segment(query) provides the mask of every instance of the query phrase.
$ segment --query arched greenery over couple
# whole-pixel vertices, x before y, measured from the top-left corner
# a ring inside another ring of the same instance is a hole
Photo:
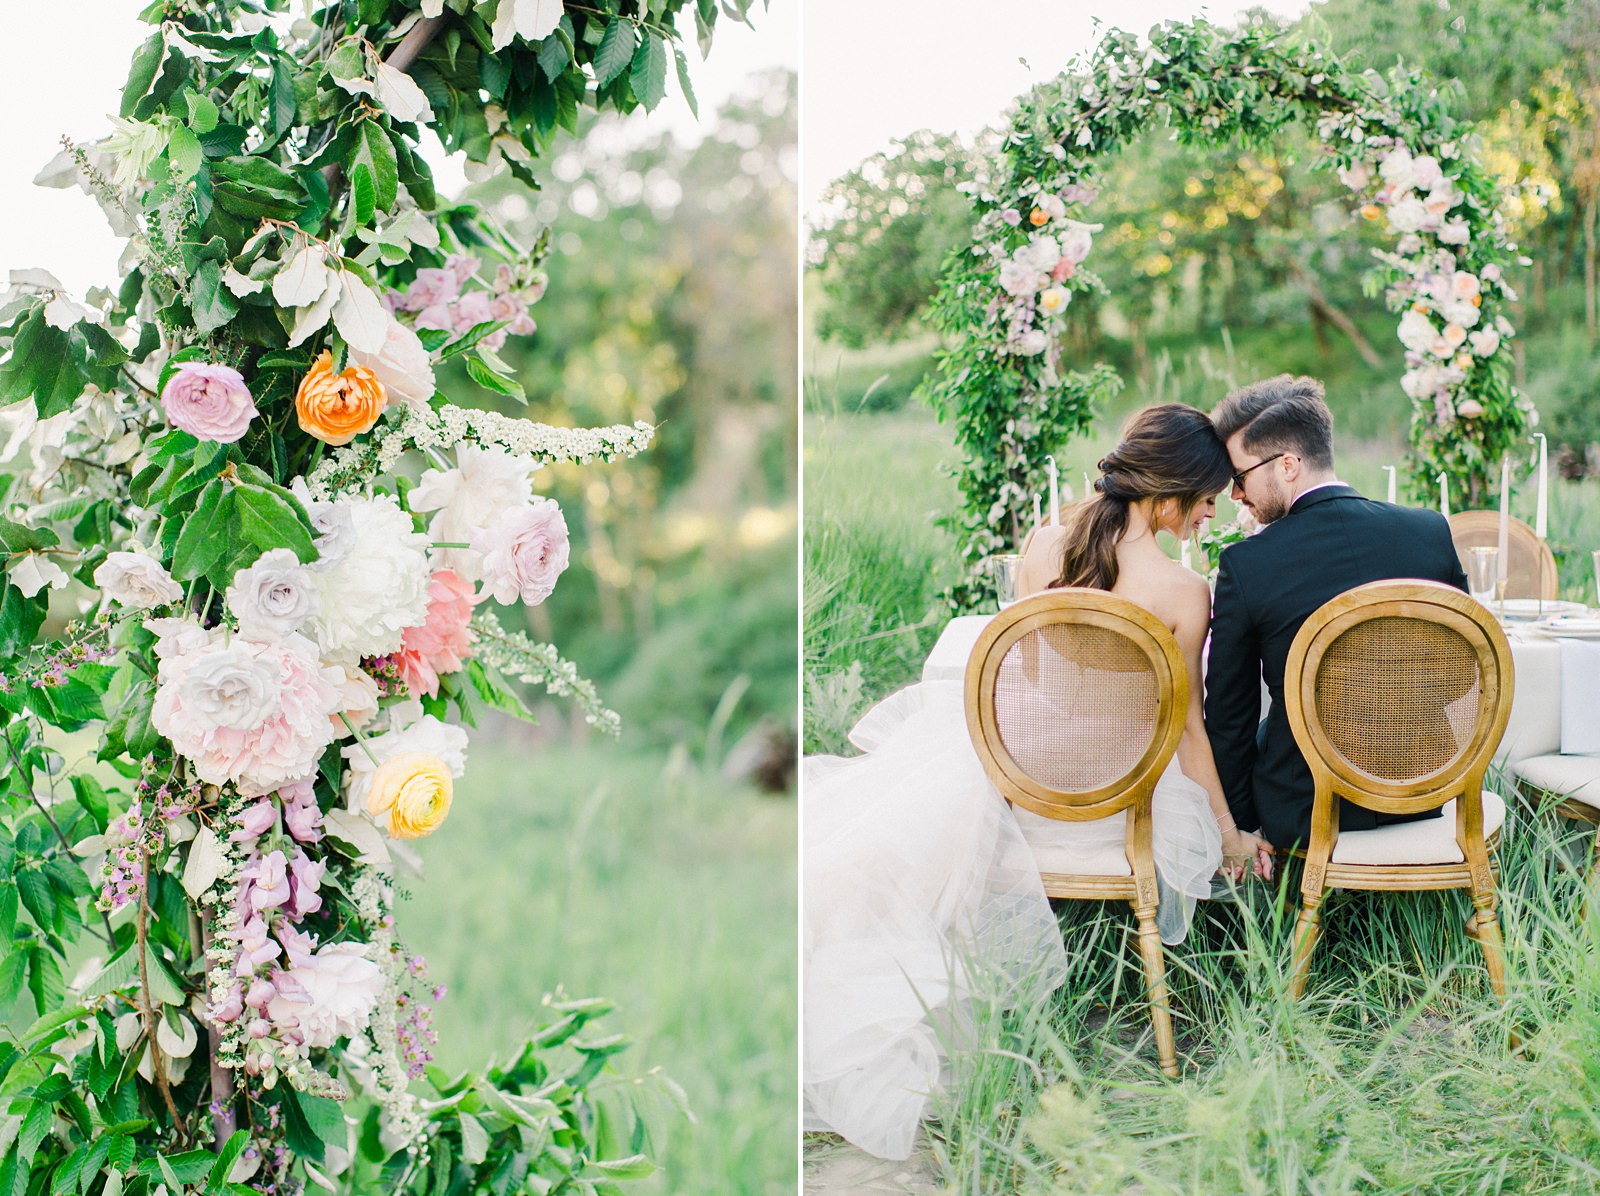
[[[1154,792],[1154,850],[1162,897],[1157,922],[1166,943],[1183,941],[1197,900],[1210,895],[1215,874],[1271,876],[1275,855],[1308,839],[1314,786],[1284,715],[1283,675],[1291,641],[1307,616],[1336,595],[1367,582],[1404,576],[1466,587],[1446,521],[1437,513],[1370,501],[1336,477],[1332,419],[1317,381],[1284,375],[1234,391],[1209,415],[1177,403],[1144,409],[1131,418],[1117,446],[1101,460],[1093,495],[1071,510],[1051,547],[1045,584],[1103,589],[1149,610],[1175,634],[1190,676],[1190,707],[1176,756]],[[1010,1003],[1042,999],[1065,975],[1067,952],[1040,881],[1034,852],[1064,843],[1076,851],[1123,843],[1124,815],[1089,823],[1059,823],[1008,806],[987,779],[967,736],[960,681],[926,681],[900,691],[867,712],[850,734],[863,756],[809,759],[805,780],[805,1091],[808,1128],[830,1129],[883,1158],[907,1157],[929,1093],[938,1087],[945,1043],[959,1037],[974,998]],[[1258,534],[1222,552],[1214,601],[1204,578],[1167,557],[1158,535],[1187,536],[1211,515],[1217,494],[1230,485],[1232,498],[1264,526]],[[1383,817],[1348,803],[1341,812],[1344,830],[1368,829]],[[1261,719],[1261,683],[1272,701]]]

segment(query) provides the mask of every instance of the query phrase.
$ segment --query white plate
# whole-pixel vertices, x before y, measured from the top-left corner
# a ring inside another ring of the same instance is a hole
[[[1565,616],[1581,616],[1587,614],[1588,609],[1583,603],[1567,601],[1524,599],[1505,599],[1503,606],[1505,620],[1531,620]],[[1499,613],[1501,609],[1501,603],[1491,601],[1488,605],[1490,610]]]
[[[1600,640],[1600,617],[1572,616],[1558,616],[1541,620],[1537,624],[1539,630],[1555,637],[1589,640]]]

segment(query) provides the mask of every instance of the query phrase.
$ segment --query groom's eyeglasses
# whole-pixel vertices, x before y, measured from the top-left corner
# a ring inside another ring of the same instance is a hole
[[[1242,490],[1244,486],[1244,479],[1247,474],[1286,455],[1287,451],[1274,454],[1241,471],[1233,472],[1230,476],[1234,485]]]

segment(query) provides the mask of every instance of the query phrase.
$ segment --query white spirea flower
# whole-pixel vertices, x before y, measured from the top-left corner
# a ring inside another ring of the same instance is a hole
[[[465,772],[468,737],[464,729],[444,722],[431,715],[416,716],[419,705],[413,702],[389,708],[388,715],[391,729],[383,734],[368,737],[341,749],[346,763],[345,774],[347,807],[350,811],[364,814],[373,776],[378,766],[395,756],[412,751],[436,756],[450,769],[452,776],[460,778]]]
[[[447,542],[468,542],[473,535],[511,510],[526,506],[532,497],[531,477],[538,465],[530,458],[511,454],[502,449],[463,445],[457,452],[457,468],[426,470],[408,497],[412,511],[437,511],[428,528],[432,540]],[[481,553],[468,549],[433,549],[432,564],[437,568],[449,568],[468,581],[481,580]]]
[[[318,562],[312,571],[321,599],[321,611],[306,624],[328,661],[354,666],[362,656],[381,656],[399,649],[405,629],[425,622],[430,574],[427,558],[427,537],[413,530],[411,518],[391,496],[381,495],[369,498],[345,498],[337,504],[348,512],[353,533],[349,551],[335,563]]]
[[[290,969],[276,987],[276,994],[267,1005],[265,1013],[281,1029],[292,1032],[305,1047],[331,1048],[339,1038],[357,1035],[365,1028],[385,984],[381,968],[366,957],[370,944],[343,942],[321,947],[311,958]]]
[[[126,551],[116,551],[109,554],[104,562],[96,568],[92,578],[108,599],[126,608],[148,609],[177,602],[183,598],[183,589],[159,562],[144,554]]]
[[[310,570],[302,565],[291,549],[276,549],[264,554],[249,568],[238,571],[226,592],[227,607],[238,621],[241,634],[250,639],[277,639],[299,631],[306,622],[321,610],[321,598]]]

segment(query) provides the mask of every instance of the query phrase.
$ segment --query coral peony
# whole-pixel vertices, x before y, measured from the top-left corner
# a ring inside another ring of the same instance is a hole
[[[195,362],[185,362],[178,365],[162,390],[160,402],[169,422],[174,426],[204,441],[231,443],[241,438],[258,412],[242,375],[231,367]]]
[[[324,350],[300,384],[295,399],[299,426],[309,435],[331,445],[343,445],[373,427],[383,412],[386,402],[386,390],[373,370],[361,365],[350,365],[338,374],[333,373],[331,352]]]
[[[413,694],[424,693],[431,697],[437,696],[440,674],[459,670],[470,655],[474,637],[469,627],[474,601],[474,585],[449,570],[440,570],[432,575],[429,586],[429,603],[426,620],[422,625],[406,629],[396,661],[406,685]]]
[[[568,531],[559,504],[547,497],[536,497],[526,506],[508,511],[488,527],[472,534],[470,542],[474,550],[483,553],[484,594],[504,604],[518,600],[534,606],[549,596],[569,561]]]
[[[416,839],[431,833],[445,820],[451,803],[453,787],[450,768],[437,756],[419,752],[404,752],[388,759],[374,771],[366,802],[367,812],[383,821],[389,834],[398,839]]]

